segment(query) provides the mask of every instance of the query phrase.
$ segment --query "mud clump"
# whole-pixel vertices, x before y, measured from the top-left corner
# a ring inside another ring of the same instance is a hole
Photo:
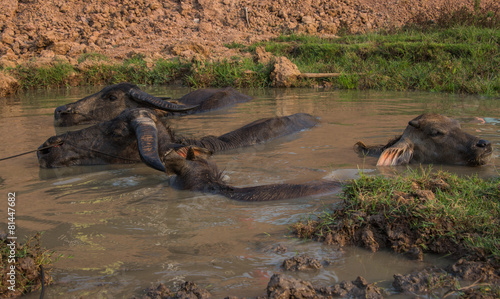
[[[19,84],[17,80],[10,76],[1,72],[0,73],[0,97],[3,97],[10,94],[14,94],[19,88]]]
[[[309,271],[321,269],[323,267],[321,263],[317,259],[309,257],[308,255],[304,254],[305,255],[296,256],[285,260],[282,265],[285,270],[290,271]]]
[[[271,278],[268,284],[267,289],[267,294],[268,298],[314,298],[316,292],[311,283],[306,281],[300,280],[282,275],[283,274],[274,274]]]
[[[283,254],[287,252],[288,250],[289,249],[285,246],[281,244],[278,244],[273,250],[273,252],[280,254]]]
[[[271,278],[267,287],[267,298],[329,298],[333,297],[350,298],[383,298],[383,293],[379,288],[372,284],[368,284],[364,278],[358,277],[355,281],[349,282],[344,281],[329,287],[314,288],[314,286],[309,282],[293,278],[280,274],[274,274]]]
[[[442,269],[433,267],[429,269],[425,269],[421,271],[405,275],[398,274],[394,275],[394,280],[392,284],[396,291],[406,294],[428,294],[432,291],[434,291],[455,285],[458,281],[448,273]]]
[[[442,297],[461,294],[465,298],[493,298],[500,293],[500,279],[498,267],[493,267],[491,263],[476,261],[469,261],[461,258],[458,262],[444,269],[433,267],[405,275],[396,274],[392,284],[395,290],[404,294],[411,295],[422,295],[433,294],[433,296]],[[468,282],[465,287],[460,287],[460,280]],[[485,287],[492,293],[487,293],[480,288]]]
[[[293,87],[298,77],[301,73],[296,65],[292,63],[289,59],[283,56],[276,59],[276,63],[274,65],[274,69],[270,76],[272,83],[273,87]]]
[[[500,287],[500,265],[498,265],[498,262],[490,261],[492,262],[473,261],[469,261],[465,259],[460,259],[459,261],[448,268],[447,270],[451,273],[464,280],[471,281],[485,282],[490,282]]]
[[[358,277],[355,281],[349,282],[344,281],[340,283],[330,287],[324,288],[319,289],[318,293],[324,296],[332,297],[351,298],[383,298],[384,292],[373,284],[369,284],[363,277]]]
[[[146,290],[146,294],[138,298],[145,299],[167,299],[182,298],[205,299],[212,298],[211,294],[205,289],[199,287],[193,282],[186,281],[182,284],[175,290],[168,288],[162,283],[155,287],[151,287]],[[137,297],[133,297],[137,299]]]

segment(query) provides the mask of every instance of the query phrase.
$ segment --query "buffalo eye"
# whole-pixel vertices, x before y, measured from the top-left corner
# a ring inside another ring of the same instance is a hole
[[[114,101],[118,99],[115,95],[108,95],[108,97],[107,97],[109,101]]]
[[[430,131],[429,136],[432,137],[436,137],[444,135],[445,134],[441,131],[433,129],[433,130]]]
[[[129,135],[129,131],[127,127],[125,126],[120,126],[116,128],[112,131],[112,138],[116,140],[116,139],[120,139],[124,137]]]

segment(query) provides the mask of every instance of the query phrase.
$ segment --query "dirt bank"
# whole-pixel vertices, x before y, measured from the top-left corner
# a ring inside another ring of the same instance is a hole
[[[123,59],[130,53],[140,53],[152,58],[182,56],[195,52],[207,59],[220,59],[237,54],[237,49],[228,49],[224,44],[238,43],[246,44],[286,33],[303,33],[323,35],[335,35],[341,32],[359,33],[403,25],[416,14],[436,15],[449,0],[430,1],[426,0],[405,1],[397,0],[339,0],[329,1],[317,0],[279,1],[193,0],[184,1],[108,0],[71,0],[67,1],[17,0],[3,0],[0,4],[0,67],[10,67],[30,61],[45,64],[54,60],[67,61],[77,65],[77,58],[83,53],[100,53],[115,59]],[[452,2],[457,6],[474,1],[461,0]]]

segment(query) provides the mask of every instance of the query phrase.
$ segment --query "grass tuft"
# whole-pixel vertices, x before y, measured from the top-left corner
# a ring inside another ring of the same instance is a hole
[[[0,274],[0,297],[16,297],[38,290],[42,287],[41,266],[44,270],[44,284],[47,285],[53,282],[50,272],[50,266],[52,265],[54,252],[49,251],[41,247],[40,240],[41,235],[39,233],[29,238],[23,244],[16,241],[15,247],[12,248],[7,245],[13,240],[6,239],[5,234],[0,240],[1,264],[0,268],[3,269]],[[14,290],[9,289],[12,285],[7,281],[11,279],[9,273],[11,266],[15,266],[15,285]]]

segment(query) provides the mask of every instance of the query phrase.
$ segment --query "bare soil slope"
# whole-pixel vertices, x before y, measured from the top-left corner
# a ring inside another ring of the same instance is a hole
[[[195,53],[205,59],[218,59],[238,54],[222,45],[234,43],[246,44],[290,32],[332,36],[341,31],[358,33],[390,27],[399,27],[417,14],[422,13],[432,16],[439,12],[442,5],[451,5],[449,0],[311,0],[266,0],[262,1],[234,0],[120,0],[55,0],[51,1],[37,0],[1,0],[0,5],[0,66],[8,67],[34,60],[43,65],[59,59],[76,65],[76,59],[83,53],[100,53],[112,58],[120,60],[131,54],[142,54],[152,58],[180,56],[191,57]],[[472,4],[472,0],[455,0],[452,5]]]

